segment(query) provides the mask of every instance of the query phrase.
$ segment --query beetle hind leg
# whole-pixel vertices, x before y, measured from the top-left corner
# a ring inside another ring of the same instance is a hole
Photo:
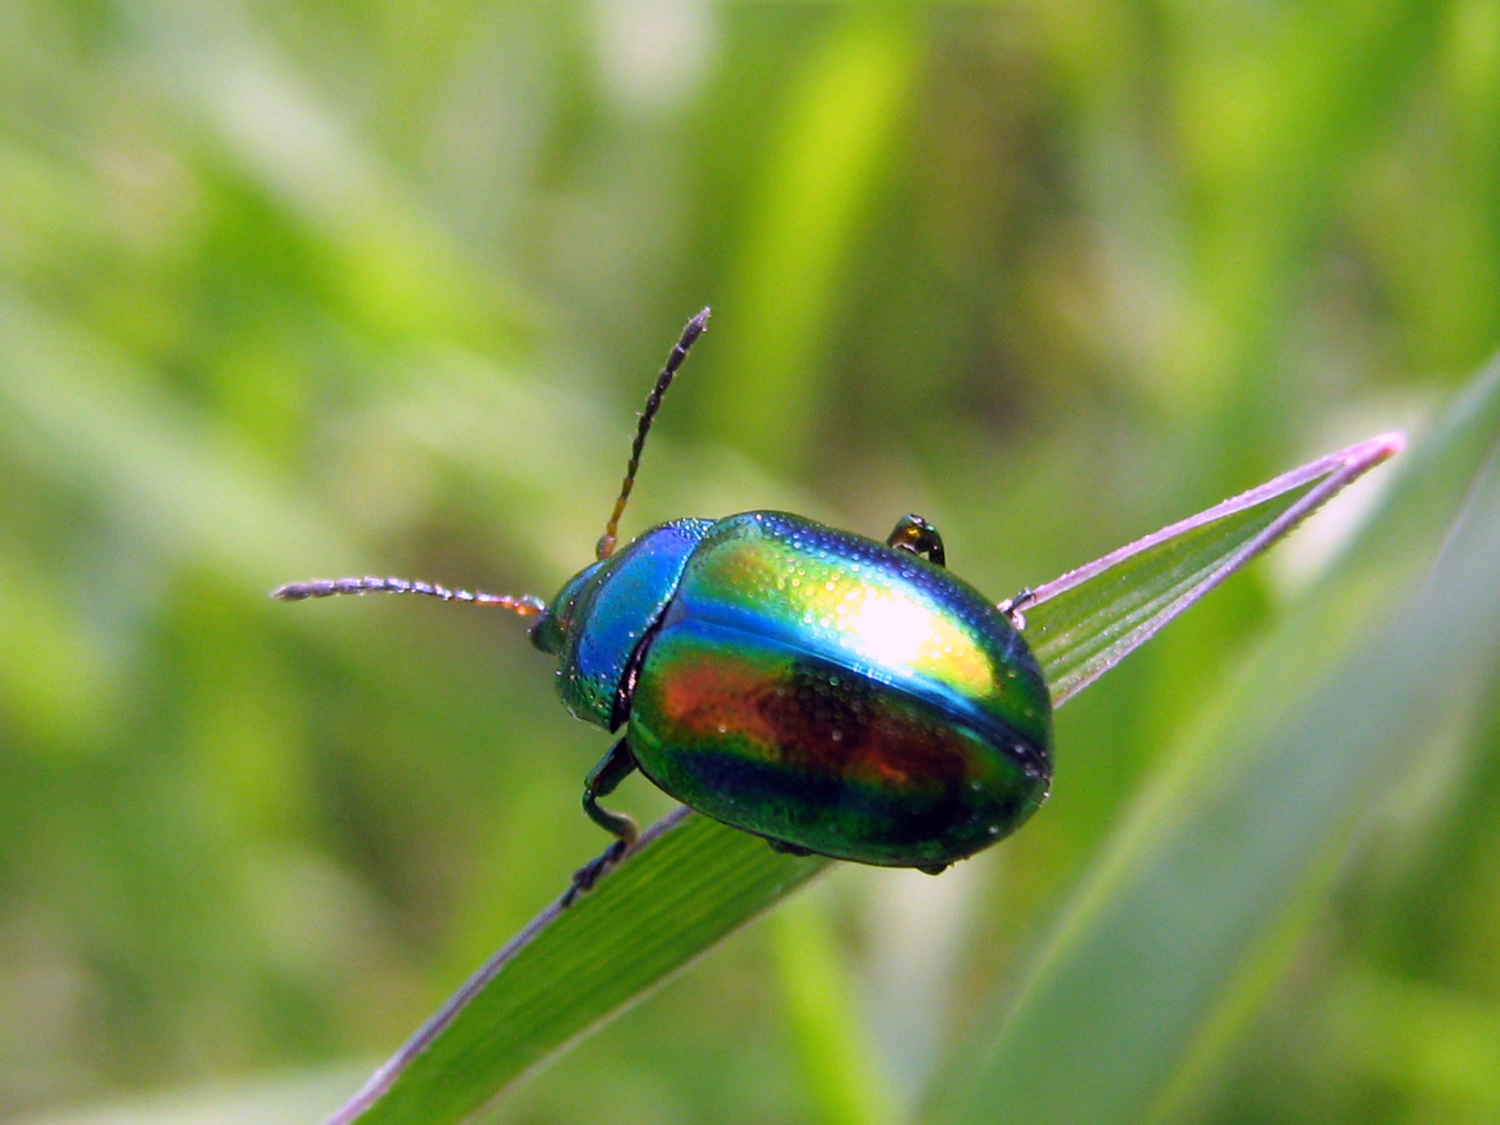
[[[781,840],[767,837],[766,841],[770,848],[777,853],[785,854],[797,857],[806,857],[816,854],[813,850]]]
[[[946,566],[945,550],[942,540],[935,527],[918,515],[908,514],[900,519],[886,541],[888,546],[915,554],[938,566]]]
[[[579,893],[590,890],[608,869],[618,862],[639,837],[639,830],[635,821],[627,815],[602,808],[598,803],[598,798],[607,796],[638,767],[625,738],[620,738],[586,777],[582,802],[583,809],[590,819],[617,837],[603,853],[576,871],[571,885],[560,902],[564,907],[569,906]]]

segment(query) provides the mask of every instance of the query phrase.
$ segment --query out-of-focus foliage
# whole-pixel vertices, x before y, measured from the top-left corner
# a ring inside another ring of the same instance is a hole
[[[1500,2],[1347,0],[1302,4],[1034,0],[951,6],[604,0],[589,4],[12,0],[0,5],[0,822],[0,1116],[338,1067],[387,1052],[602,843],[576,809],[581,778],[607,740],[564,716],[517,620],[403,599],[278,606],[264,593],[287,579],[375,570],[547,595],[589,557],[622,469],[634,409],[685,316],[708,301],[717,315],[662,419],[627,523],[784,506],[877,536],[909,510],[938,524],[955,570],[998,599],[1356,436],[1423,418],[1500,340]],[[1372,810],[1287,957],[1276,960],[1192,1112],[1209,1121],[1453,1120],[1500,1111],[1500,743],[1491,702],[1476,729],[1434,719],[1399,808]],[[1015,977],[1145,776],[1349,523],[1332,511],[1294,536],[1278,563],[1234,580],[1059,715],[1056,796],[1018,838],[941,878],[848,869],[830,879],[826,904],[894,1101],[904,1107],[996,986]],[[785,948],[754,927],[533,1082],[502,1113],[512,1122],[830,1120]],[[331,1105],[325,1080],[287,1085],[310,1093],[284,1119],[305,1120]],[[650,816],[668,803],[635,781],[620,802]]]

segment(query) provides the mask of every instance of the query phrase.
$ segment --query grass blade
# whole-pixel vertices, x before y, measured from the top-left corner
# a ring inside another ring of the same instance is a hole
[[[1171,620],[1276,541],[1353,480],[1401,450],[1404,437],[1388,433],[1324,457],[1196,515],[1162,529],[1037,588],[1024,611],[1032,623],[1027,635],[1046,672],[1056,706],[1106,672]]]
[[[647,831],[632,857],[566,910],[554,903],[499,952],[454,995],[328,1124],[460,1121],[487,1103],[503,1086],[601,1020],[617,1012],[715,942],[820,871],[829,861],[775,854],[762,841],[680,808]]]
[[[762,841],[683,809],[659,822],[596,889],[565,910],[554,904],[493,958],[331,1119],[328,1125],[432,1125],[462,1120],[548,1055],[638,998],[711,945],[815,875],[831,861],[816,857],[796,858],[772,852]],[[1388,435],[1331,455],[1072,572],[1038,590],[1028,631],[1059,703],[1077,692],[1344,486],[1401,447]]]

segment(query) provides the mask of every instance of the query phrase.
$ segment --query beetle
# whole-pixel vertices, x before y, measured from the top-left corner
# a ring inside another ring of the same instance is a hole
[[[1016,830],[1046,799],[1051,775],[1052,706],[1047,684],[1021,633],[1027,591],[997,606],[950,572],[938,530],[916,514],[902,517],[884,543],[782,511],[750,511],[718,519],[680,518],[651,528],[617,551],[618,525],[633,488],[646,438],[664,395],[708,320],[707,307],[689,321],[645,402],[620,492],[591,564],[567,581],[552,601],[456,590],[397,578],[346,578],[285,585],[271,595],[284,600],[375,592],[414,593],[505,608],[535,619],[529,634],[536,648],[558,658],[558,691],[570,713],[620,736],[584,781],[583,809],[616,839],[607,851],[577,872],[563,903],[589,888],[639,837],[634,820],[598,804],[636,769],[676,800],[721,822],[763,837],[778,851],[938,873]]]

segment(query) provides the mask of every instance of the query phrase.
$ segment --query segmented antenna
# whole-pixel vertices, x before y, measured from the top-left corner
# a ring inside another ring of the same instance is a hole
[[[271,593],[271,597],[280,600],[298,600],[346,595],[362,595],[376,592],[426,595],[444,600],[498,606],[512,611],[523,617],[537,616],[546,608],[542,600],[532,595],[512,596],[448,589],[440,585],[392,577],[366,576],[319,580],[284,585]]]
[[[620,492],[604,532],[596,547],[596,559],[607,559],[615,549],[619,522],[632,491],[646,437],[666,392],[692,345],[705,330],[712,309],[705,307],[688,322],[679,340],[672,350],[646,402],[645,408],[641,415],[630,458]]]

